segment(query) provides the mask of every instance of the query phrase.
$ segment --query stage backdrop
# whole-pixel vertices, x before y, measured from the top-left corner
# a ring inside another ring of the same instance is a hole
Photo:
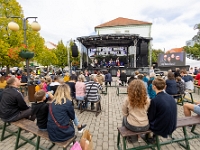
[[[178,52],[180,53],[175,53],[163,54],[159,54],[158,61],[158,66],[184,66],[185,64],[185,52]]]

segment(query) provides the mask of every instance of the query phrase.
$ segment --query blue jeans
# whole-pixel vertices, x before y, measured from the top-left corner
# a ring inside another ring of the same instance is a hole
[[[77,125],[78,127],[79,123],[78,119],[75,113],[75,119],[73,121],[76,127]]]
[[[83,101],[85,97],[83,96],[76,96],[76,100],[78,100],[78,108],[81,102],[82,101]],[[86,109],[88,107],[88,103],[87,102]]]

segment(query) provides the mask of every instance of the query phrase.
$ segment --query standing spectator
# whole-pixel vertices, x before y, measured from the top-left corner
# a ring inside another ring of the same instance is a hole
[[[96,76],[98,83],[102,86],[104,81],[104,77],[102,76],[100,71],[98,71]]]
[[[192,66],[189,70],[189,74],[193,74],[194,72],[193,67]]]
[[[71,77],[76,80],[75,81],[76,83],[77,80],[77,76],[75,71],[72,71]]]
[[[0,74],[2,75],[0,76],[5,76],[6,78],[6,73],[4,69],[2,70],[1,70]]]
[[[4,89],[0,103],[0,117],[3,121],[8,122],[13,122],[19,120],[23,118],[28,118],[26,119],[34,120],[35,118],[33,114],[32,116],[32,110],[29,106],[28,108],[27,104],[26,104],[22,94],[18,90],[19,85],[20,87],[20,82],[16,77],[12,77],[7,80],[7,82],[8,88]]]
[[[47,87],[47,91],[51,91],[50,85],[52,81],[51,77],[47,77],[46,80]]]
[[[27,83],[28,81],[27,74],[28,73],[24,72],[23,71],[21,79],[21,83]]]
[[[85,93],[87,94],[87,97],[89,101],[92,101],[91,103],[91,110],[95,109],[94,104],[95,103],[92,103],[94,101],[95,102],[101,99],[99,92],[99,90],[102,90],[102,86],[98,83],[96,77],[93,75],[90,76],[90,81],[85,83],[86,85],[86,89]]]
[[[41,90],[42,88],[46,93],[47,91],[47,86],[46,82],[44,78],[43,78],[39,81],[41,81],[42,86]]]
[[[16,78],[19,78],[17,79],[21,81],[21,75],[17,73]]]
[[[84,72],[84,76],[85,76],[87,82],[91,81],[90,80],[89,74],[90,75],[88,71],[89,70],[85,70]]]
[[[147,83],[148,83],[149,78],[148,80],[147,75],[145,72],[142,80]],[[150,74],[155,74],[153,72]]]
[[[169,72],[168,75],[168,79],[166,81],[166,88],[165,89],[166,93],[170,94],[168,95],[173,95],[177,94],[177,84],[175,79],[174,76],[173,72]]]
[[[121,85],[124,86],[126,85],[127,81],[127,76],[124,70],[123,70],[120,75]]]
[[[117,77],[119,80],[120,76],[120,70],[118,68],[117,73]]]
[[[76,97],[77,102],[78,100],[78,107],[79,109],[80,101],[83,101],[85,97],[85,91],[86,87],[84,81],[84,76],[83,75],[79,75],[78,78],[78,80],[75,85]]]
[[[107,71],[106,70],[105,79],[105,85],[106,87],[108,82],[111,87],[112,78],[111,74]]]
[[[123,126],[124,126],[128,129],[134,132],[143,132],[148,130],[149,128],[149,122],[147,114],[148,109],[150,104],[150,100],[147,97],[146,89],[143,83],[143,81],[137,79],[130,82],[128,88],[128,96],[122,106],[123,120]],[[138,140],[139,142],[139,137]],[[130,140],[129,138],[128,140]],[[133,92],[134,91],[136,92]]]
[[[150,126],[150,130],[154,132],[153,138],[148,137],[147,140],[150,140],[151,142],[155,142],[155,135],[159,135],[165,138],[169,135],[176,129],[177,117],[177,106],[175,101],[173,97],[167,94],[163,91],[166,85],[164,80],[160,78],[155,78],[157,79],[153,80],[153,89],[154,89],[156,93],[156,97],[151,100],[151,103],[148,111],[148,115]]]
[[[37,84],[35,87],[35,92],[37,92],[42,89],[43,85],[42,86],[40,79],[39,81],[38,79]]]

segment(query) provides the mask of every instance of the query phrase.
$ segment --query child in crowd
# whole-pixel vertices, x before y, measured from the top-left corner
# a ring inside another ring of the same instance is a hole
[[[46,99],[47,98],[51,99],[51,100],[53,99],[53,95],[49,92],[47,93],[43,90],[42,89],[40,90],[34,94],[34,95],[36,102],[37,103],[33,103],[32,106],[33,113],[36,114],[37,121],[37,125],[40,130],[45,131],[47,130],[48,112],[49,104],[44,102]]]
[[[42,90],[42,85],[40,79],[39,81],[38,79],[37,84],[35,87],[35,92],[38,92],[41,88]]]
[[[43,78],[40,80],[42,85],[41,84],[41,89],[43,89],[46,93],[47,91],[47,86],[46,82],[44,78]]]
[[[70,75],[68,71],[66,74],[65,72],[64,81],[64,82],[68,82],[70,79]]]

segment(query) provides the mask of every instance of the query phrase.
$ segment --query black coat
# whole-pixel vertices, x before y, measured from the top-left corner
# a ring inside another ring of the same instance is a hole
[[[12,119],[17,116],[20,112],[21,111],[23,111],[29,108],[26,104],[22,95],[17,89],[13,87],[10,87],[6,89],[5,88],[2,94],[2,96],[0,104],[0,119],[1,117],[4,121],[8,121]]]
[[[123,71],[120,75],[120,79],[121,81],[125,81],[126,83],[127,79],[127,76]]]
[[[175,101],[174,98],[166,93],[162,92],[159,92],[156,96],[156,97],[151,100],[151,103],[148,112],[148,116],[149,120],[150,128],[155,134],[160,135],[164,137],[166,137],[171,134],[176,129],[177,119],[177,106]]]

